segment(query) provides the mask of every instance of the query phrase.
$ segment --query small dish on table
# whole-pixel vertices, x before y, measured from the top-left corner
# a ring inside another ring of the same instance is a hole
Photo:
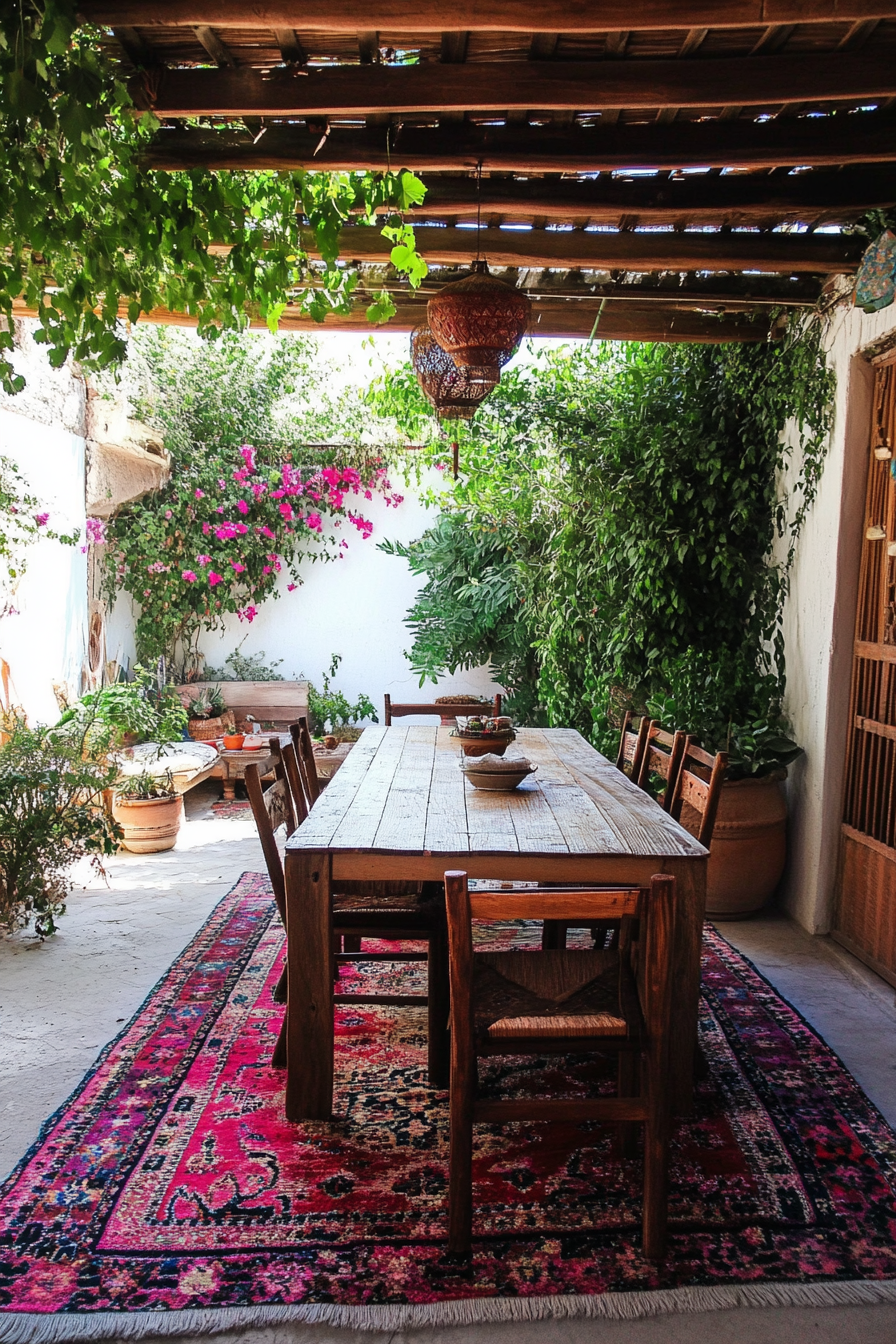
[[[478,789],[489,791],[511,792],[520,786],[523,780],[535,772],[538,768],[524,758],[503,759],[495,754],[490,753],[478,759],[462,761],[460,767],[468,780]]]

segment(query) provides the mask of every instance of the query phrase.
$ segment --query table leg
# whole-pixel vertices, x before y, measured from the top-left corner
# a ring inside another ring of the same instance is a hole
[[[330,1119],[332,1112],[334,1033],[334,1016],[331,959],[332,917],[330,853],[299,850],[287,852],[285,869],[289,979],[287,1058],[286,1115],[289,1120]]]
[[[672,1110],[674,1114],[689,1114],[693,1106],[694,1072],[700,986],[702,941],[706,894],[706,859],[680,859],[664,861],[663,871],[671,873],[676,879],[676,945],[673,966],[673,1006],[674,1020],[669,1060]]]
[[[224,776],[223,783],[223,800],[227,802],[235,802],[235,778],[230,775],[228,766],[228,773]]]

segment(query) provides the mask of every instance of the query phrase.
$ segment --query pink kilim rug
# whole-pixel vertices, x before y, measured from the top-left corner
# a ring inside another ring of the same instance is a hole
[[[446,1254],[447,1094],[428,1089],[425,1072],[425,1009],[338,1009],[336,1120],[295,1126],[284,1119],[282,1074],[268,1065],[282,1011],[270,997],[282,964],[283,938],[266,879],[247,873],[219,906],[67,1103],[47,1122],[36,1144],[0,1190],[0,1339],[18,1343],[208,1330],[296,1319],[395,1329],[414,1324],[573,1314],[628,1316],[746,1304],[896,1301],[896,1138],[833,1053],[753,968],[711,929],[706,936],[701,1034],[710,1073],[699,1085],[695,1114],[674,1128],[669,1255],[662,1267],[646,1263],[640,1252],[640,1162],[620,1158],[612,1128],[589,1125],[478,1127],[475,1157],[476,1241],[469,1263]],[[606,1065],[596,1058],[544,1061],[548,1088],[578,1094],[612,1086]],[[380,963],[343,973],[387,988],[420,976],[419,964]],[[535,1089],[532,1070],[509,1058],[491,1062],[485,1079],[522,1092]],[[507,924],[482,939],[531,945],[535,926]]]

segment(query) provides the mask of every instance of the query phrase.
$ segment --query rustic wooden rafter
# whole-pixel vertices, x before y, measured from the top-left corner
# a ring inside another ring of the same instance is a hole
[[[629,0],[459,0],[450,8],[453,27],[470,31],[586,33],[607,31],[758,27],[764,25],[853,22],[896,16],[894,0],[691,0],[640,0],[636,6]],[[78,8],[85,19],[103,26],[171,27],[210,24],[217,28],[288,27],[334,33],[357,31],[360,25],[358,0],[271,0],[248,7],[240,0],[82,0]],[[377,0],[364,6],[363,21],[368,27],[406,32],[443,32],[447,12],[440,0]]]
[[[337,66],[314,70],[309,78],[295,79],[288,70],[166,69],[152,82],[150,104],[158,116],[174,117],[262,115],[312,117],[464,111],[501,112],[508,109],[533,107],[560,111],[677,107],[718,108],[732,103],[744,107],[828,99],[868,99],[896,96],[896,64],[890,55],[862,54],[763,56],[753,58],[574,62],[529,61],[524,80],[516,63]],[[145,103],[148,91],[138,79],[138,92]]]
[[[391,165],[425,173],[474,169],[481,161],[484,171],[570,173],[586,173],[637,168],[668,170],[691,167],[762,169],[785,165],[827,166],[896,161],[896,115],[890,112],[840,113],[830,118],[678,122],[672,136],[667,128],[653,124],[570,129],[525,125],[435,128],[400,125],[390,127],[388,153],[385,129],[342,128],[332,124],[326,142],[320,147],[320,133],[301,126],[271,124],[265,138],[256,146],[244,131],[173,127],[162,128],[146,157],[148,166],[171,170],[193,167],[244,169],[257,168],[384,169]]]
[[[896,164],[795,173],[689,176],[624,179],[607,175],[581,180],[553,177],[524,180],[488,179],[481,184],[482,211],[513,218],[531,218],[536,214],[552,220],[570,221],[583,216],[600,223],[617,223],[621,213],[636,213],[643,219],[677,217],[708,222],[856,217],[871,209],[882,209],[896,205]],[[476,215],[481,196],[472,178],[433,177],[427,184],[427,199],[412,212],[414,217],[468,217]]]
[[[418,247],[428,261],[446,265],[471,263],[478,250],[492,265],[542,268],[655,270],[749,270],[794,274],[825,274],[850,273],[856,269],[867,242],[863,239],[783,234],[687,233],[591,232],[511,231],[486,227],[478,231],[449,226],[420,233]],[[376,228],[361,225],[344,227],[339,236],[339,253],[347,260],[370,263],[388,259],[392,244]],[[310,229],[304,242],[309,255],[317,255],[316,239]]]

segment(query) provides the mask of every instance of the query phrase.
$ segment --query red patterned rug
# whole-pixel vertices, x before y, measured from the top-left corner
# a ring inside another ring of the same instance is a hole
[[[620,1158],[612,1129],[591,1124],[477,1126],[475,1247],[471,1262],[446,1254],[447,1095],[425,1085],[425,1009],[339,1008],[337,1018],[337,1117],[334,1122],[291,1126],[283,1117],[283,1075],[268,1066],[282,1011],[270,998],[282,964],[283,938],[266,879],[248,873],[223,901],[0,1190],[0,1338],[21,1341],[171,1333],[298,1319],[381,1326],[579,1312],[621,1316],[749,1302],[895,1301],[896,1253],[896,1137],[836,1057],[758,972],[711,929],[706,936],[701,1042],[709,1065],[692,1118],[678,1122],[674,1131],[669,1258],[654,1267],[640,1253],[640,1163]],[[613,1086],[600,1060],[550,1060],[544,1066],[551,1091],[578,1094]],[[530,1068],[509,1059],[491,1061],[486,1079],[523,1092],[534,1088]],[[375,978],[384,990],[421,974],[416,964],[380,964],[343,975]],[[506,925],[486,937],[524,945],[536,935],[532,925]]]
[[[213,815],[217,818],[229,819],[235,817],[241,817],[251,812],[249,800],[237,798],[230,800],[222,798],[212,803],[211,808]]]

